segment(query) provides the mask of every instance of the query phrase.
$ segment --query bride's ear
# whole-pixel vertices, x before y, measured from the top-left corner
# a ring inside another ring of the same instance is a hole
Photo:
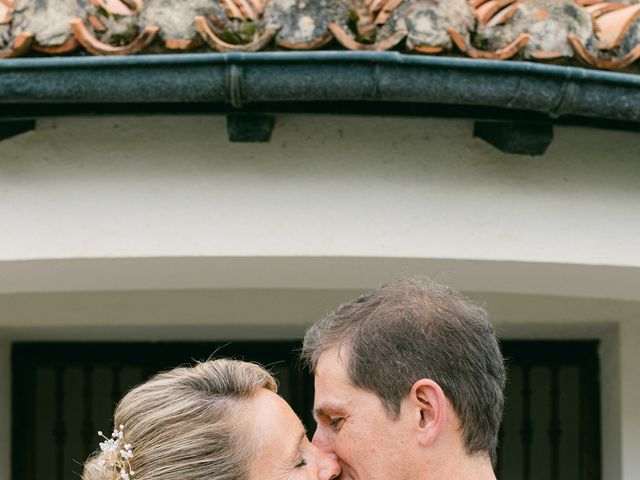
[[[422,446],[426,447],[432,445],[446,426],[448,402],[441,387],[435,381],[428,379],[420,379],[413,384],[410,394],[410,403],[413,408],[418,443]]]

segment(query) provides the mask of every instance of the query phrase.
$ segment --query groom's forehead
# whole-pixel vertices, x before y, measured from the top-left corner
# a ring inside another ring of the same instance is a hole
[[[345,346],[334,346],[323,351],[319,356],[315,365],[314,371],[314,375],[317,381],[318,376],[325,376],[338,377],[340,380],[348,382],[348,374],[349,352]]]

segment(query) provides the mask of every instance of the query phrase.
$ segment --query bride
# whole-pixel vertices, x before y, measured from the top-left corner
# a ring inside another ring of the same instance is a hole
[[[339,477],[340,468],[335,457],[321,452],[308,441],[303,425],[287,403],[276,394],[277,386],[274,378],[264,369],[256,364],[226,359],[216,359],[187,368],[179,368],[159,374],[133,389],[119,402],[114,415],[114,431],[110,438],[105,436],[100,448],[85,463],[82,480],[327,480]]]

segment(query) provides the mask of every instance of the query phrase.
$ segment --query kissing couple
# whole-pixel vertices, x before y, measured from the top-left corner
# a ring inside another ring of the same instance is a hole
[[[505,366],[493,328],[484,310],[448,288],[423,277],[397,280],[348,302],[307,329],[301,355],[315,376],[314,415],[317,425],[311,442],[299,418],[277,393],[277,383],[269,372],[257,364],[227,359],[216,359],[158,374],[125,395],[114,412],[114,433],[100,444],[100,448],[85,463],[82,480],[495,480],[493,469],[504,400]]]

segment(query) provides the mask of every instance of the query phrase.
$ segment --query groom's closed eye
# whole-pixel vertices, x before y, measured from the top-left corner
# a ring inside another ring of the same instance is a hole
[[[329,424],[330,428],[335,429],[333,430],[339,431],[344,421],[344,417],[335,417],[333,418],[329,418]]]

